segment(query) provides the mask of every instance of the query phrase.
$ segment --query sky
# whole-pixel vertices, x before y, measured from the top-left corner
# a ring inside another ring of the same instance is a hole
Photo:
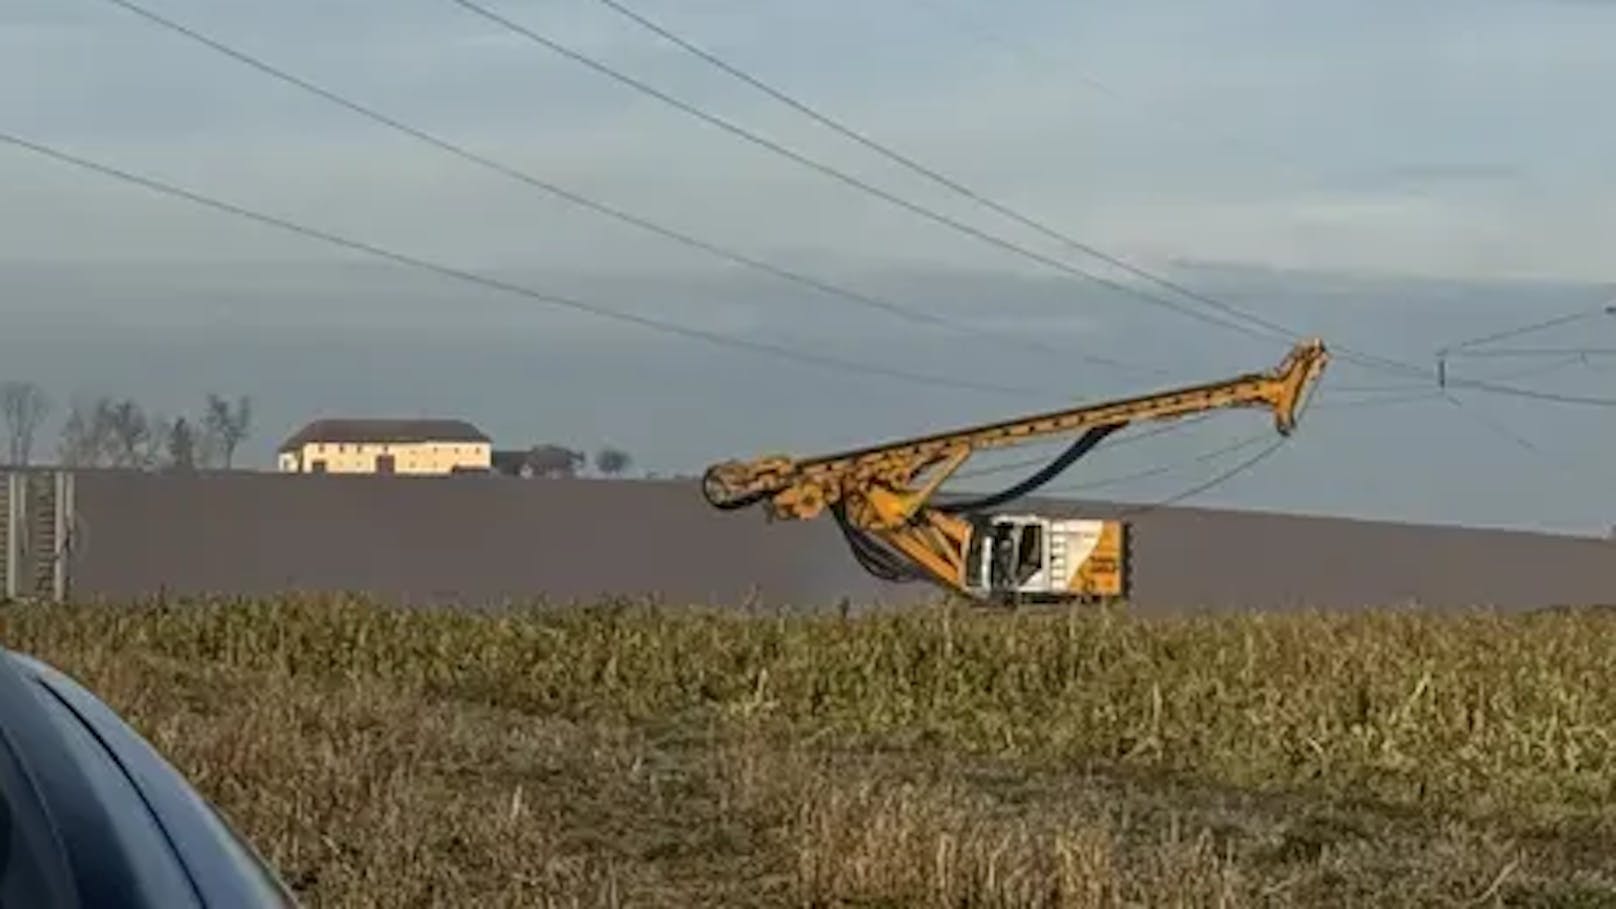
[[[1129,295],[1049,266],[1050,260],[1131,285],[1133,278],[919,177],[699,61],[594,0],[485,0],[499,14],[837,170],[1033,253],[1036,262],[861,192],[649,98],[445,0],[141,0],[144,7],[398,120],[552,184],[748,256],[948,321],[926,325],[767,276],[619,223],[356,116],[102,0],[11,0],[0,9],[0,131],[353,240],[636,316],[911,374],[910,379],[786,361],[601,318],[292,236],[0,145],[0,373],[41,382],[58,402],[105,392],[134,396],[169,414],[195,408],[206,391],[252,394],[259,406],[249,460],[266,465],[278,440],[317,415],[467,416],[510,447],[541,441],[626,447],[646,470],[692,474],[714,460],[778,450],[806,453],[1265,368],[1281,360],[1287,342],[1227,331]],[[631,7],[798,99],[983,194],[1108,254],[1327,342],[1429,366],[1439,346],[1596,304],[1616,293],[1608,239],[1616,233],[1616,121],[1596,115],[1616,74],[1616,3],[1582,0],[1074,3],[632,0]],[[1352,403],[1428,390],[1428,381],[1368,370],[1338,356],[1300,433],[1274,457],[1191,500],[1195,504],[1599,534],[1616,524],[1616,488],[1600,455],[1616,438],[1611,408],[1552,404],[1470,392],[1367,407]],[[1195,459],[1266,428],[1260,414],[1231,414],[1137,445],[1101,450],[1068,475],[1073,484],[1158,471],[1102,489],[1108,497],[1150,502],[1198,485],[1241,458]],[[1453,368],[1547,391],[1616,398],[1616,357],[1586,362],[1475,360]],[[1616,320],[1593,319],[1524,338],[1522,345],[1616,347]],[[1008,394],[953,389],[926,376],[1028,389]]]

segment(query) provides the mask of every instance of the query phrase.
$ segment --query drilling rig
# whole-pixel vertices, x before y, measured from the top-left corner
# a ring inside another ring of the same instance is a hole
[[[1110,436],[1130,426],[1227,408],[1266,408],[1272,412],[1277,433],[1289,436],[1329,358],[1321,339],[1299,342],[1276,369],[1119,400],[1085,405],[804,459],[780,454],[714,464],[705,471],[701,485],[707,502],[717,509],[731,511],[762,504],[768,520],[808,520],[830,511],[859,563],[874,576],[892,582],[924,581],[984,606],[1024,603],[1103,603],[1124,600],[1131,594],[1130,532],[1126,521],[992,511],[1045,485]],[[976,453],[1077,434],[1070,446],[1037,473],[1001,492],[964,501],[938,502],[940,487]]]

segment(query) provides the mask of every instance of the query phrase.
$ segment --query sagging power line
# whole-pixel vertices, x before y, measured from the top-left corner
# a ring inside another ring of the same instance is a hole
[[[448,0],[457,5],[525,39],[584,66],[608,78],[745,141],[904,210],[1005,251],[1055,269],[1072,277],[1098,284],[1189,317],[1257,339],[1267,339],[1252,324],[1293,342],[1303,339],[1307,334],[1251,313],[1220,300],[1182,287],[1178,282],[1168,282],[1195,301],[1240,318],[1243,322],[1231,322],[1182,302],[1103,277],[1042,254],[898,196],[860,178],[855,177],[670,94],[492,10],[475,0]],[[862,144],[873,142],[731,65],[640,15],[635,19],[726,70],[821,122],[858,139]],[[1430,375],[1426,369],[1336,343],[1332,346],[1337,355],[1364,368],[1424,378]],[[936,172],[922,167],[923,174],[945,180],[983,202],[988,200]],[[1136,268],[1115,257],[1078,244],[1124,269]],[[1056,231],[1054,235],[1071,244],[1079,242]],[[628,12],[626,4],[615,2],[612,8]],[[893,159],[916,163],[900,155]],[[881,147],[888,156],[897,154]]]
[[[1125,509],[1119,513],[1118,517],[1132,517],[1172,506],[1226,484],[1258,466],[1262,462],[1274,454],[1291,439],[1287,436],[1279,436],[1252,456],[1236,464],[1207,480],[1166,498],[1143,505]]]
[[[1054,269],[1070,277],[1097,284],[1210,324],[1261,340],[1269,337],[1239,322],[1231,322],[1181,302],[1089,272],[1058,259],[1043,254],[905,198],[766,137],[660,89],[517,22],[473,0],[447,0],[530,41],[677,110],[769,152],[938,225],[1004,251]],[[1287,336],[1299,340],[1301,334]]]
[[[1444,345],[1438,352],[1439,356],[1535,332],[1562,325],[1600,316],[1616,316],[1616,303],[1607,301],[1594,306],[1555,316],[1547,319]]]
[[[1223,445],[1188,458],[1137,471],[1052,487],[1050,492],[1079,492],[1109,487],[1168,474],[1183,468],[1212,461],[1229,454],[1246,449],[1271,438],[1270,433],[1262,433],[1247,436],[1235,442]]]
[[[1460,383],[1450,377],[1447,362],[1454,357],[1476,357],[1499,356],[1498,351],[1478,351],[1474,349],[1489,344],[1556,327],[1603,316],[1616,316],[1616,303],[1606,301],[1597,305],[1558,315],[1545,319],[1444,345],[1436,351],[1436,373],[1438,386],[1444,389],[1454,384],[1487,390],[1487,384],[1469,380]],[[1542,397],[1548,400],[1578,400],[1581,396],[1569,396],[1513,388],[1509,393],[1527,397]],[[1587,349],[1558,351],[1547,355],[1587,357]]]
[[[392,127],[397,128],[455,154],[462,154],[477,163],[491,167],[539,188],[554,192],[558,190],[561,197],[592,208],[603,214],[614,217],[620,216],[632,223],[638,217],[608,207],[582,196],[502,165],[404,124],[356,104],[329,91],[273,68],[210,39],[193,32],[189,37],[197,38],[215,49],[313,92],[325,98]],[[688,236],[647,221],[639,219],[642,223],[636,225],[679,241],[686,242],[743,264],[850,299],[862,298],[864,303],[880,307],[885,301],[855,292],[847,293],[845,289],[742,256]],[[599,63],[506,20],[467,0],[451,0],[456,3],[515,29],[517,33],[550,47],[563,54],[629,83],[683,109],[687,106],[679,101]],[[1555,403],[1608,406],[1607,400],[1584,396],[1556,394],[1474,380],[1448,381],[1449,384],[1495,394],[1530,398]],[[1360,352],[1339,343],[1333,345],[1340,358],[1370,368],[1395,372],[1409,376],[1430,377],[1431,373],[1421,368],[1393,359]],[[1113,286],[1137,296],[1141,293],[1137,289],[1118,284],[1032,253],[1034,257],[1079,276]],[[738,131],[745,137],[770,145],[769,140],[754,136],[734,125],[701,111],[689,105],[689,112],[733,131]],[[150,13],[126,0],[108,0],[163,25],[174,27],[178,24]],[[1008,389],[1003,386],[989,386],[984,383],[966,383],[955,380],[941,383],[956,387],[970,387],[976,390],[1027,391],[1027,389]],[[1140,369],[1132,364],[1071,352],[1067,355],[1101,362],[1105,365],[1125,369]],[[1300,335],[1272,322],[1275,330],[1289,332],[1294,338]],[[935,321],[940,318],[921,313],[919,319]],[[1198,318],[1205,318],[1206,314],[1193,310],[1187,310]],[[788,157],[795,155],[789,149],[779,148]],[[903,200],[891,197],[895,204],[905,205]],[[1173,301],[1155,300],[1168,306]],[[1154,368],[1143,367],[1152,372],[1162,372]],[[182,33],[188,31],[181,26],[176,29]],[[975,229],[962,225],[968,233]],[[989,242],[995,242],[996,238],[986,237]],[[1172,306],[1176,310],[1185,311],[1179,306]],[[847,176],[833,171],[837,176]],[[1229,325],[1220,321],[1215,324]],[[884,192],[876,189],[877,194]]]
[[[1588,357],[1605,357],[1616,356],[1616,348],[1505,348],[1488,350],[1462,350],[1449,352],[1447,356],[1451,358],[1517,358],[1562,357],[1577,359]]]
[[[606,203],[487,156],[432,133],[409,124],[231,46],[196,29],[152,11],[130,0],[103,0],[160,27],[359,116],[393,130],[453,156],[600,215],[753,270],[914,323],[929,324],[1070,360],[1076,358],[1110,367],[1138,369],[1106,357],[1092,357],[1068,347],[1058,347],[964,323],[852,289],[727,248]]]
[[[1448,384],[1441,361],[1432,372],[1404,362],[1361,352],[1336,343],[1335,348],[1344,360],[1369,368],[1406,375],[1412,378],[1428,378],[1434,375],[1439,386],[1444,387]],[[978,40],[997,45],[1016,54],[1026,49],[962,17],[937,0],[912,0],[917,4],[944,18],[952,19],[955,25]],[[1573,396],[1548,395],[1534,390],[1500,386],[1492,383],[1480,384],[1460,382],[1461,386],[1502,395],[1530,398],[1557,403],[1603,405],[1599,400]],[[1100,93],[1125,103],[1137,103],[1137,99],[1130,99],[1113,87],[1087,74],[1076,73],[1077,80]],[[1498,335],[1475,339],[1468,344],[1496,340],[1560,323],[1559,319]],[[1228,141],[1234,138],[1225,132],[1222,137]],[[1602,307],[1605,312],[1612,312],[1616,307]],[[1196,128],[1180,123],[1187,128]]]
[[[926,375],[743,338],[614,309],[578,299],[547,292],[409,255],[236,205],[159,180],[82,157],[6,132],[0,132],[0,142],[84,171],[89,171],[161,194],[307,238],[444,277],[519,296],[549,305],[706,343],[830,369],[840,372],[854,372],[938,387],[943,386],[1020,398],[1043,391],[1033,389],[980,383],[948,376]]]
[[[1309,404],[1309,409],[1339,410],[1344,409],[1367,409],[1396,406],[1446,397],[1446,393],[1438,390],[1425,390],[1414,393],[1345,401],[1327,401]],[[1142,442],[1152,438],[1185,431],[1212,418],[1215,414],[1210,413],[1183,418],[1177,421],[1107,442],[1107,451]],[[968,480],[1037,467],[1045,464],[1048,458],[1025,458],[1012,461],[959,471],[955,475],[955,480]],[[1107,485],[1124,480],[1158,475],[1188,464],[1198,463],[1233,450],[1221,448],[1185,462],[1155,467],[1098,485]],[[1088,484],[1059,487],[1065,489],[1082,489]],[[1236,448],[1250,447],[1254,440],[1238,444]]]
[[[1120,269],[1134,276],[1231,315],[1267,329],[1283,339],[1294,340],[1294,333],[1225,302],[1190,289],[1179,283],[1132,264],[1018,211],[907,155],[843,123],[690,41],[618,0],[595,0],[597,2],[727,74],[739,80],[820,124],[935,184],[962,196],[1048,238]]]
[[[1207,413],[1183,418],[1171,423],[1106,442],[1108,450],[1123,447],[1159,436],[1184,431],[1211,418],[1215,414]],[[1027,458],[978,468],[960,470],[953,477],[958,480],[972,479],[1039,466],[1047,462],[1048,458]],[[1058,444],[1052,441],[1037,444],[1044,446]]]

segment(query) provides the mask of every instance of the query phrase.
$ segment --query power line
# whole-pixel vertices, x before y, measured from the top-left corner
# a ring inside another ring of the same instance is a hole
[[[953,325],[948,319],[907,309],[875,297],[848,290],[735,253],[611,207],[492,160],[396,120],[290,74],[124,0],[106,0],[147,19],[200,42],[239,61],[313,93],[329,101],[461,157],[598,212],[742,264],[847,299],[923,321]],[[638,88],[720,126],[769,147],[771,142],[690,106],[547,39],[466,0],[452,1],[511,28],[516,32]],[[1458,380],[1455,384],[1493,393],[1521,396],[1562,403],[1583,404],[1604,402],[1575,396],[1552,395],[1531,390]],[[1429,376],[1425,370],[1394,360],[1360,353],[1341,345],[1334,345],[1342,359],[1419,376]],[[1138,296],[1144,292],[1100,278],[1031,252],[1032,257],[1052,266]],[[972,389],[1025,393],[1033,390],[949,380],[932,383]],[[1130,363],[1064,350],[1062,354],[1121,369],[1141,369]],[[1153,301],[1203,319],[1205,315],[1144,293]],[[902,206],[909,203],[869,186],[878,195]],[[980,237],[990,243],[1008,244],[987,234]],[[801,157],[777,145],[778,150],[790,157]],[[861,182],[826,167],[835,176]],[[981,234],[967,225],[958,225],[969,233]],[[1214,320],[1214,324],[1239,328]],[[863,371],[870,372],[875,368],[865,365]],[[1143,368],[1160,374],[1160,369]],[[915,374],[903,373],[913,379]]]
[[[1190,317],[1261,340],[1262,335],[1248,326],[1227,321],[1174,300],[1105,278],[1016,244],[901,197],[805,155],[674,96],[493,11],[473,0],[448,0],[470,12],[611,79],[734,136],[914,214],[994,246],[1081,279],[1088,280]],[[1335,344],[1337,356],[1364,367],[1422,377],[1432,376],[1432,372],[1410,364]],[[1303,334],[1211,298],[1200,301],[1228,311],[1294,341],[1303,338]]]
[[[1388,395],[1358,400],[1338,401],[1333,397],[1315,406],[1326,408],[1351,407],[1398,401],[1426,399],[1445,396],[1445,389],[1421,385],[1355,386],[1327,386],[1323,392],[1348,392],[1357,394]],[[1539,365],[1491,377],[1481,377],[1485,381],[1510,381],[1552,373],[1584,361],[1574,355],[1563,360],[1545,365]],[[1448,378],[1449,384],[1463,384],[1466,380]]]
[[[1559,393],[1475,380],[1456,380],[1449,378],[1448,387],[1461,387],[1496,394],[1551,403],[1571,404],[1602,407],[1616,407],[1616,398],[1610,398]]]
[[[1309,405],[1309,409],[1356,409],[1389,406],[1443,397],[1445,393],[1439,390],[1419,390],[1407,387],[1385,389],[1412,393],[1356,400],[1315,402]],[[1156,437],[1189,429],[1218,415],[1215,411],[1193,415],[1106,443],[1105,451],[1138,443]],[[952,479],[960,480],[973,479],[1040,466],[1046,463],[1046,458],[1024,458],[1013,461],[960,471]],[[1051,441],[1033,443],[1043,445],[1055,444]]]
[[[1254,468],[1264,460],[1279,450],[1291,438],[1287,436],[1279,436],[1253,456],[1244,460],[1206,481],[1167,498],[1156,502],[1122,511],[1118,517],[1130,517],[1168,507],[1225,484]]]
[[[1143,506],[1125,510],[1119,513],[1119,517],[1129,517],[1167,507],[1210,490],[1231,481],[1240,475],[1254,468],[1261,462],[1276,452],[1287,442],[1291,440],[1291,436],[1279,436],[1270,444],[1251,457],[1206,481],[1168,498]],[[1494,421],[1484,419],[1472,413],[1478,419],[1494,431],[1510,439],[1515,443],[1538,455],[1547,456],[1540,448]],[[1463,403],[1450,394],[1443,392],[1433,392],[1426,397],[1444,397],[1463,411]],[[1362,402],[1367,405],[1396,403],[1392,401],[1383,400],[1372,402]],[[1603,403],[1603,399],[1588,399],[1587,403],[1597,401]],[[1611,400],[1608,406],[1616,406],[1616,400]]]
[[[1568,354],[1563,360],[1547,364],[1540,364],[1498,375],[1486,376],[1479,377],[1487,381],[1505,380],[1510,381],[1553,373],[1580,362],[1585,362],[1585,358],[1581,356]]]
[[[1050,490],[1057,492],[1071,492],[1108,487],[1170,473],[1181,468],[1213,460],[1222,456],[1251,447],[1270,437],[1267,433],[1248,436],[1231,444],[1227,444],[1187,459],[1139,471],[1061,486]]]
[[[1545,452],[1534,443],[1509,429],[1501,423],[1482,414],[1470,411],[1460,399],[1445,391],[1442,396],[1462,414],[1472,419],[1493,433],[1509,441],[1513,444],[1533,454],[1541,457],[1545,456]]]
[[[1498,395],[1558,404],[1605,407],[1616,407],[1616,398],[1612,398],[1552,392],[1515,385],[1508,385],[1493,381],[1449,377],[1442,387],[1466,389]],[[1571,364],[1563,363],[1554,368],[1561,368]],[[1441,392],[1435,392],[1432,396],[1438,396]]]
[[[1409,403],[1443,397],[1445,392],[1438,390],[1428,390],[1426,391],[1346,401],[1328,400],[1313,404],[1316,408],[1329,410],[1360,409]]]
[[[1419,367],[1353,349],[1344,345],[1333,345],[1343,360],[1368,368],[1420,376],[1427,375]],[[1015,44],[963,18],[944,4],[933,0],[913,0],[920,5],[930,8],[934,14],[953,19],[956,24],[980,40],[995,44],[1014,53],[1021,51]],[[1300,339],[1301,334],[1278,323],[1258,317],[1204,294],[1191,291],[1189,295],[1220,308],[1229,307],[1242,316],[1294,340]],[[1076,78],[1093,89],[1120,102],[1133,103],[1121,92],[1089,75],[1077,73]],[[1196,131],[1200,129],[1181,123],[1187,129]],[[1224,135],[1225,140],[1231,140],[1232,136]]]
[[[1616,303],[1607,301],[1596,306],[1557,316],[1544,320],[1482,336],[1452,343],[1444,346],[1438,352],[1439,356],[1449,355],[1457,351],[1493,342],[1600,315],[1616,315]]]
[[[1340,393],[1359,394],[1388,394],[1412,391],[1428,387],[1423,383],[1416,385],[1411,384],[1397,385],[1380,385],[1370,386],[1348,385],[1328,386],[1319,390],[1321,395],[1328,394],[1331,398]]]
[[[236,61],[372,121],[423,142],[449,154],[615,220],[742,266],[910,321],[946,327],[974,336],[995,333],[840,286],[728,249],[607,204],[488,157],[399,120],[268,63],[187,26],[149,10],[129,0],[104,0],[167,30],[205,46]],[[1074,356],[1071,350],[1001,334],[999,341],[1065,358]]]
[[[1342,345],[1335,346],[1344,359],[1363,366],[1415,376],[1427,377],[1433,374],[1418,367],[1397,360],[1364,353]],[[943,4],[932,0],[913,0],[920,5],[930,8],[933,12],[954,20],[955,24],[976,37],[1014,52],[1020,52],[1021,48],[972,22],[967,22]],[[1495,385],[1473,385],[1472,388],[1501,394],[1531,397],[1563,403],[1591,403],[1574,397],[1545,398],[1529,389],[1506,388]],[[1517,329],[1499,335],[1476,339],[1465,344],[1477,344],[1512,336],[1589,315],[1584,314]],[[1088,75],[1077,73],[1078,80],[1101,93],[1123,102],[1130,100],[1112,87]],[[1607,314],[1616,314],[1616,305],[1601,306],[1601,311]],[[1288,332],[1283,326],[1267,323],[1271,327]],[[613,0],[599,0],[610,4]]]
[[[330,244],[457,280],[526,297],[535,301],[712,344],[834,369],[876,375],[934,386],[947,386],[988,393],[1025,396],[1034,390],[977,383],[944,376],[924,375],[732,336],[600,306],[573,298],[556,295],[408,255],[262,213],[108,165],[99,163],[1,131],[0,142],[73,166],[218,211]]]
[[[617,0],[595,0],[601,4],[713,66],[775,99],[818,123],[934,183],[961,195],[1042,235],[1179,294],[1276,332],[1282,337],[1292,338],[1292,333],[1217,299],[1187,288],[1178,283],[1131,264],[1007,206],[837,120],[693,43]]]
[[[1104,450],[1109,450],[1137,443],[1153,437],[1185,430],[1209,419],[1215,414],[1205,413],[1192,416],[1129,436],[1125,436],[1114,441],[1108,441]],[[1043,465],[1047,459],[1043,458],[1029,458],[968,470],[961,470],[954,475],[953,479],[969,479],[1003,473]],[[1053,444],[1052,440],[1041,444]]]
[[[1505,396],[1551,403],[1609,408],[1616,407],[1616,399],[1603,397],[1554,392],[1500,383],[1496,380],[1457,378],[1447,375],[1447,360],[1454,356],[1475,357],[1488,355],[1488,351],[1471,351],[1470,348],[1602,315],[1616,315],[1616,303],[1607,301],[1598,305],[1446,345],[1437,351],[1436,379],[1440,388],[1462,388]],[[1589,349],[1569,349],[1562,352],[1569,360],[1540,371],[1549,372],[1578,361],[1586,362]]]
[[[1512,381],[1555,373],[1579,363],[1589,365],[1588,358],[1576,355],[1568,355],[1562,359],[1546,364],[1541,364],[1503,374],[1480,377],[1480,381],[1495,383],[1501,381]],[[1438,393],[1445,393],[1448,386],[1464,387],[1469,385],[1471,379],[1455,378],[1448,374],[1445,363],[1438,372]],[[1508,393],[1515,394],[1521,390],[1517,387],[1507,388]]]
[[[1176,301],[1089,272],[1022,246],[906,199],[758,134],[735,123],[678,98],[493,11],[472,0],[447,0],[518,35],[712,126],[846,185],[933,222],[1003,250],[1050,267],[1074,277],[1093,282],[1208,323],[1260,339],[1261,335],[1246,326],[1226,321]]]
[[[1616,356],[1616,348],[1502,348],[1497,349],[1473,351],[1461,350],[1452,352],[1447,356],[1454,357],[1479,358],[1565,357],[1576,359],[1587,357],[1603,357]]]

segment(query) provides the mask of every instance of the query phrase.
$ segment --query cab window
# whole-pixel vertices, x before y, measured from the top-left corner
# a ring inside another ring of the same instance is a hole
[[[1018,586],[1027,583],[1042,567],[1042,527],[1034,524],[1020,528],[1015,578],[1015,582]]]

